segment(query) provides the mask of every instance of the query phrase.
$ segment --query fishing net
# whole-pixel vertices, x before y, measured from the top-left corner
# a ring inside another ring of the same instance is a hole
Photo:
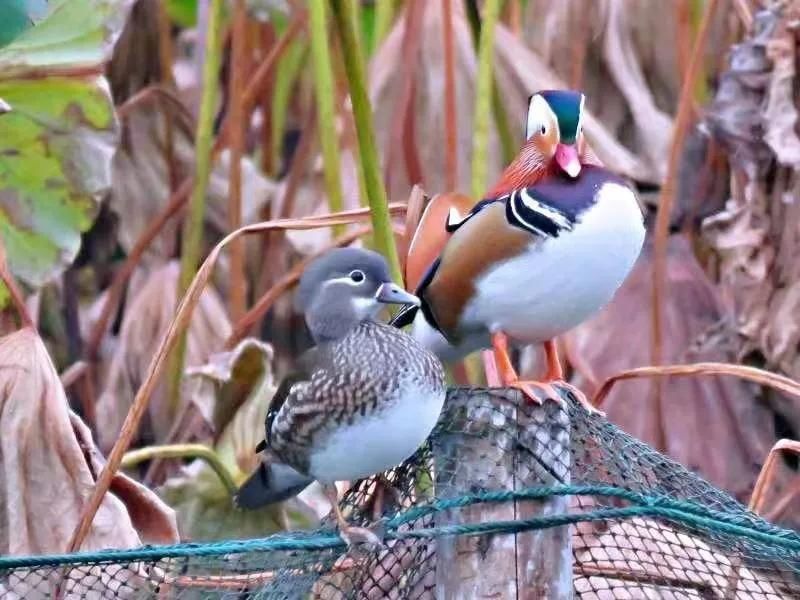
[[[380,516],[385,547],[346,549],[329,521],[319,531],[286,533],[262,539],[168,546],[56,556],[0,558],[0,593],[3,597],[122,598],[464,598],[480,595],[502,598],[623,598],[800,598],[800,535],[764,522],[728,495],[597,416],[588,414],[571,398],[563,408],[553,402],[531,406],[510,390],[452,390],[436,432],[415,457],[383,477],[357,482],[342,500],[350,522],[370,525]]]

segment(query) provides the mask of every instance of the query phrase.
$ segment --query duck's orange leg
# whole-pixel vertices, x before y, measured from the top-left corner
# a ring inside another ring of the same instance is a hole
[[[497,332],[492,335],[492,340],[498,372],[504,385],[520,389],[531,401],[541,404],[544,398],[550,398],[564,406],[563,398],[555,389],[551,383],[558,382],[560,387],[566,387],[589,413],[604,414],[594,407],[580,390],[564,381],[562,368],[558,357],[557,348],[553,339],[544,343],[547,362],[547,371],[544,381],[521,380],[513,367],[508,352],[508,345],[507,336],[501,332]]]
[[[495,332],[492,336],[492,343],[498,372],[503,385],[518,389],[524,393],[529,399],[538,404],[542,404],[545,398],[551,398],[563,405],[563,401],[560,396],[549,383],[537,381],[524,381],[520,379],[512,364],[508,351],[508,343],[507,336],[501,332]]]

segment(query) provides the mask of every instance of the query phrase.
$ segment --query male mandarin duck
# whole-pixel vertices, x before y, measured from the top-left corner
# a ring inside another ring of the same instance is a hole
[[[262,463],[237,492],[235,500],[239,507],[251,509],[284,500],[298,493],[315,480],[319,481],[332,503],[342,538],[349,544],[355,541],[379,542],[372,530],[350,526],[339,511],[335,481],[351,481],[382,472],[402,463],[421,446],[436,425],[446,394],[444,370],[439,360],[408,335],[375,319],[384,304],[419,304],[418,299],[392,282],[386,262],[378,253],[346,247],[329,252],[308,267],[301,278],[297,300],[317,345],[301,357],[297,369],[283,380],[272,400],[265,423],[265,439],[255,450],[267,452],[271,460]]]
[[[413,322],[412,335],[445,361],[457,361],[475,350],[492,347],[503,384],[520,389],[538,403],[535,387],[558,399],[547,382],[564,379],[553,339],[581,323],[609,302],[632,268],[642,248],[645,233],[642,211],[631,187],[599,164],[584,140],[581,126],[585,96],[573,91],[544,91],[530,97],[525,142],[521,152],[487,196],[462,217],[468,198],[452,194],[435,197],[426,210],[410,248],[406,274],[409,287],[415,287],[422,306],[405,308],[392,322],[398,327]],[[548,367],[544,382],[520,381],[508,355],[508,339],[523,344],[544,343]],[[572,392],[590,409],[589,403],[577,389]]]

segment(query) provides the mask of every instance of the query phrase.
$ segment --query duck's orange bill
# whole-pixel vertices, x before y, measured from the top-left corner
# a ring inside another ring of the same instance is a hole
[[[423,213],[409,247],[405,271],[405,281],[407,290],[416,290],[421,280],[430,266],[439,256],[443,250],[450,236],[446,228],[448,221],[458,220],[466,216],[474,204],[473,200],[465,195],[457,193],[446,193],[434,196],[429,202]]]

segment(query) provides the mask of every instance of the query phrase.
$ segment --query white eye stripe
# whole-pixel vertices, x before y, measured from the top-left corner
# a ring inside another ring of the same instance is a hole
[[[555,114],[543,97],[539,93],[531,97],[529,104],[526,126],[526,139],[531,138],[534,134],[541,133],[541,128],[544,127],[549,130],[551,124],[557,122]]]
[[[360,286],[363,282],[363,280],[359,282],[354,281],[350,276],[341,277],[333,278],[326,280],[323,285],[326,286],[337,283],[340,284],[345,284],[354,287]]]

